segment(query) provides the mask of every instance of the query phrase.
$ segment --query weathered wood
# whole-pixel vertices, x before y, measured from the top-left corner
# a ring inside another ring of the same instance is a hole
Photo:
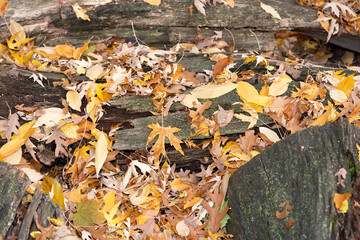
[[[8,230],[14,219],[16,214],[16,210],[27,188],[30,184],[30,181],[26,174],[17,168],[6,163],[0,161],[0,215],[0,237],[3,238],[6,236]]]
[[[340,239],[351,239],[350,220],[352,215],[351,206],[354,202],[349,199],[349,211],[345,214],[336,214],[333,197],[335,192],[341,193],[352,192],[352,187],[356,181],[359,171],[358,151],[356,147],[360,138],[360,129],[350,124],[347,120],[340,119],[334,123],[309,128],[291,135],[277,143],[255,157],[236,171],[230,179],[229,190],[230,222],[227,226],[229,231],[238,239],[266,239],[270,240],[293,239],[339,239],[339,236],[345,237]],[[286,218],[280,220],[276,216],[276,211],[281,212],[285,209],[279,206],[283,201],[289,201],[289,205],[293,206]],[[337,184],[338,180],[334,173],[345,167],[347,172],[344,188]],[[289,230],[284,225],[293,218],[294,223]],[[344,221],[344,229],[339,229],[337,221]]]
[[[274,38],[267,32],[279,30],[290,30],[301,28],[319,30],[319,23],[312,21],[316,19],[316,11],[306,7],[298,5],[289,0],[282,1],[280,5],[278,0],[264,0],[263,3],[273,6],[280,14],[282,20],[274,18],[260,7],[260,1],[247,0],[243,1],[235,1],[235,8],[223,5],[212,6],[206,7],[207,16],[203,16],[195,11],[191,16],[189,9],[193,1],[173,0],[164,0],[159,7],[150,5],[140,0],[135,1],[131,0],[82,1],[80,5],[85,9],[90,10],[86,13],[91,17],[91,22],[77,19],[70,4],[75,4],[75,0],[64,2],[60,1],[42,0],[31,1],[21,0],[9,1],[9,6],[6,16],[10,17],[21,24],[30,35],[36,36],[39,43],[44,42],[48,44],[61,44],[69,42],[75,45],[81,45],[90,38],[101,39],[114,36],[120,36],[129,37],[133,35],[132,23],[139,38],[152,46],[171,46],[179,42],[192,42],[196,34],[197,26],[217,30],[228,28],[233,33],[236,45],[240,49],[254,50],[259,48],[258,41],[262,49],[274,49],[275,45]],[[0,26],[0,32],[3,37],[10,37],[6,23],[2,22]],[[226,40],[232,39],[230,34],[224,32]],[[253,34],[248,30],[253,28]]]

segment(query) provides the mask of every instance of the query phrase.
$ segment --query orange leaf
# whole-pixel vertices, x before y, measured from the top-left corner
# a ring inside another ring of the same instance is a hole
[[[78,48],[76,48],[73,52],[73,58],[77,60],[79,60],[83,52],[87,50],[88,49],[88,45],[90,42],[90,40],[88,40],[82,47]]]
[[[154,152],[156,165],[160,164],[159,163],[158,161],[161,153],[164,157],[166,155],[165,148],[165,138],[166,136],[169,140],[171,145],[175,147],[175,149],[181,153],[183,155],[184,155],[184,151],[183,153],[180,143],[182,143],[182,141],[177,138],[173,133],[181,131],[181,129],[174,127],[162,127],[157,123],[155,124],[148,125],[149,128],[153,129],[153,130],[148,137],[147,143],[149,143],[154,140],[154,139],[158,134],[158,138],[157,140],[153,146],[150,151]]]
[[[289,220],[286,224],[286,229],[287,227],[288,231],[293,224],[294,223],[296,222],[292,219],[293,220]]]
[[[0,0],[0,16],[4,14],[8,7],[8,0]]]
[[[335,207],[338,209],[340,209],[344,201],[348,199],[351,195],[351,193],[349,192],[347,193],[342,194],[338,193],[335,193],[334,195],[334,199]]]
[[[59,45],[55,46],[55,48],[56,52],[60,55],[65,55],[66,58],[71,58],[73,57],[73,53],[75,49],[74,47],[68,44],[64,44],[66,45]]]
[[[230,55],[229,57],[221,59],[218,61],[216,63],[214,67],[213,74],[213,78],[214,80],[216,76],[222,73],[227,66],[232,63],[233,63],[233,59]]]

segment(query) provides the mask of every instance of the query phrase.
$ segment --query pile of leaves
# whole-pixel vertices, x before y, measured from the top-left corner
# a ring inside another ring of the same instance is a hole
[[[313,126],[332,122],[342,116],[359,127],[360,95],[359,97],[360,77],[339,72],[320,72],[301,80],[299,69],[304,66],[294,58],[277,66],[271,65],[272,57],[268,54],[243,54],[243,64],[256,65],[261,71],[236,71],[233,57],[223,54],[228,46],[221,38],[221,31],[210,37],[198,36],[196,44],[177,44],[173,49],[164,51],[141,44],[127,43],[116,37],[97,42],[88,41],[78,48],[67,43],[62,45],[41,47],[35,46],[33,38],[27,38],[25,31],[17,22],[10,21],[11,36],[6,43],[0,45],[1,62],[34,71],[63,73],[66,77],[53,84],[64,88],[67,92],[65,99],[61,99],[64,108],[39,108],[35,106],[16,106],[17,112],[9,113],[8,119],[0,121],[0,134],[7,141],[0,149],[0,160],[15,165],[27,174],[32,182],[27,192],[32,193],[38,188],[47,193],[52,200],[63,208],[65,219],[50,219],[51,225],[31,234],[37,239],[56,238],[61,239],[78,236],[84,239],[169,239],[173,238],[202,239],[232,238],[224,229],[228,220],[226,195],[229,177],[235,170],[265,149],[289,134]],[[147,141],[153,147],[125,156],[122,151],[113,150],[114,134],[121,124],[114,125],[108,133],[97,127],[105,113],[104,108],[110,99],[128,95],[152,96],[154,107],[153,114],[166,117],[172,104],[180,101],[187,109],[193,135],[181,141],[176,135],[181,129],[159,123],[147,126],[152,130]],[[165,146],[166,139],[182,155],[184,147],[195,147],[209,150],[212,162],[207,166],[201,166],[201,172],[193,173],[188,170],[177,169],[169,163]],[[210,53],[214,63],[213,70],[205,70],[201,77],[177,64],[177,53],[182,51]],[[63,175],[53,178],[41,173],[44,162],[36,153],[42,145],[55,145],[54,157],[63,157],[67,160]],[[231,109],[226,110],[218,104],[216,112],[210,115],[204,113],[214,104],[209,99],[216,98],[236,89],[239,99]],[[233,121],[249,122],[248,131],[233,141],[222,135],[222,128]],[[115,158],[120,155],[128,159],[126,170],[122,171]],[[258,128],[254,127],[265,117],[272,119],[274,124]],[[210,138],[197,145],[191,138],[202,134]],[[31,76],[37,84],[43,85],[45,78],[41,73]],[[77,5],[73,10],[86,20],[86,13]],[[75,80],[82,75],[87,78],[83,81]],[[253,80],[257,82],[256,86],[250,84]]]

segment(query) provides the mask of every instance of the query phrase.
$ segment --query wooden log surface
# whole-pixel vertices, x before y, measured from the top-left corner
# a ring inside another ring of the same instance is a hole
[[[259,48],[273,50],[277,47],[271,32],[281,30],[288,30],[301,31],[306,34],[315,32],[318,37],[325,41],[327,34],[316,21],[317,17],[316,10],[296,4],[293,0],[269,0],[257,1],[249,0],[235,1],[234,8],[222,4],[215,6],[206,6],[206,17],[195,11],[191,15],[189,8],[192,4],[193,0],[163,0],[160,6],[152,6],[140,0],[106,0],[102,1],[86,0],[80,3],[90,17],[91,22],[76,18],[71,6],[76,0],[63,1],[41,0],[28,1],[24,0],[11,0],[6,14],[7,21],[0,21],[0,31],[2,40],[10,36],[7,24],[10,17],[20,23],[31,36],[37,36],[37,43],[44,43],[52,45],[67,42],[77,45],[81,45],[90,38],[97,40],[115,36],[122,36],[134,40],[132,36],[135,30],[137,37],[151,46],[168,48],[179,42],[192,42],[197,33],[197,29],[199,25],[206,35],[214,30],[222,30],[229,29],[233,36],[228,31],[224,31],[224,40],[228,42],[235,40],[235,45],[237,49],[255,50]],[[357,39],[353,39],[352,45],[335,39],[334,43],[340,46],[349,48],[360,52],[360,44],[356,45]],[[281,17],[281,20],[274,17],[259,6],[261,2],[274,8]],[[349,34],[344,33],[340,38],[346,38]]]

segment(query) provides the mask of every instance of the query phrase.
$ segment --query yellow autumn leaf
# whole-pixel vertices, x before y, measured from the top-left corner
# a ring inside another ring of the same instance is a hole
[[[324,125],[325,123],[329,123],[335,121],[337,118],[337,112],[332,103],[328,102],[328,105],[323,109],[326,111],[310,124],[310,126],[315,126]]]
[[[159,6],[161,2],[161,0],[145,0],[143,1],[152,5]]]
[[[355,79],[354,81],[353,75],[349,75],[349,76],[341,80],[341,81],[337,87],[337,90],[339,90],[343,91],[346,95],[347,98],[349,98],[353,88],[354,88],[355,84]]]
[[[264,96],[260,95],[259,94],[255,88],[250,84],[246,82],[242,81],[239,81],[237,85],[237,92],[240,97],[244,102],[249,103],[251,103],[249,105],[255,109],[251,104],[254,104],[259,105],[263,107],[267,107],[268,105],[272,103],[273,99],[272,98],[268,96]]]
[[[41,185],[41,190],[47,194],[53,202],[61,206],[63,210],[65,210],[63,189],[56,179],[44,175],[44,179]]]
[[[275,81],[273,82],[269,88],[269,93],[267,93],[271,96],[279,96],[283,94],[287,91],[289,84],[292,80],[287,74],[280,74],[279,78]]]
[[[79,3],[75,3],[73,6],[72,4],[73,10],[75,13],[77,18],[80,18],[84,20],[91,21],[89,17],[86,13],[87,11],[81,8],[78,4]]]
[[[61,131],[69,138],[73,138],[73,139],[77,138],[77,131],[80,127],[77,125],[73,123],[66,123],[66,124],[60,127]]]
[[[67,92],[66,96],[66,100],[69,104],[69,106],[73,109],[77,111],[81,111],[81,103],[82,105],[80,94],[75,90],[71,90]]]
[[[7,157],[11,155],[20,149],[21,147],[26,141],[34,132],[36,128],[31,128],[34,126],[35,120],[34,119],[33,121],[26,123],[19,127],[18,132],[19,130],[19,135],[13,135],[10,141],[3,145],[0,149],[0,156],[5,157]]]
[[[97,179],[99,177],[99,173],[102,167],[105,162],[106,158],[108,154],[108,145],[106,135],[105,137],[104,133],[101,133],[95,147],[95,166]]]
[[[185,209],[193,206],[198,203],[201,199],[200,197],[196,197],[191,200],[185,203],[184,208]]]
[[[101,211],[103,214],[110,228],[111,227],[115,227],[115,225],[123,221],[127,218],[127,215],[121,214],[121,213],[118,209],[121,203],[121,201],[118,201],[115,205],[115,193],[112,191],[110,191],[104,196],[103,201],[105,205]]]

